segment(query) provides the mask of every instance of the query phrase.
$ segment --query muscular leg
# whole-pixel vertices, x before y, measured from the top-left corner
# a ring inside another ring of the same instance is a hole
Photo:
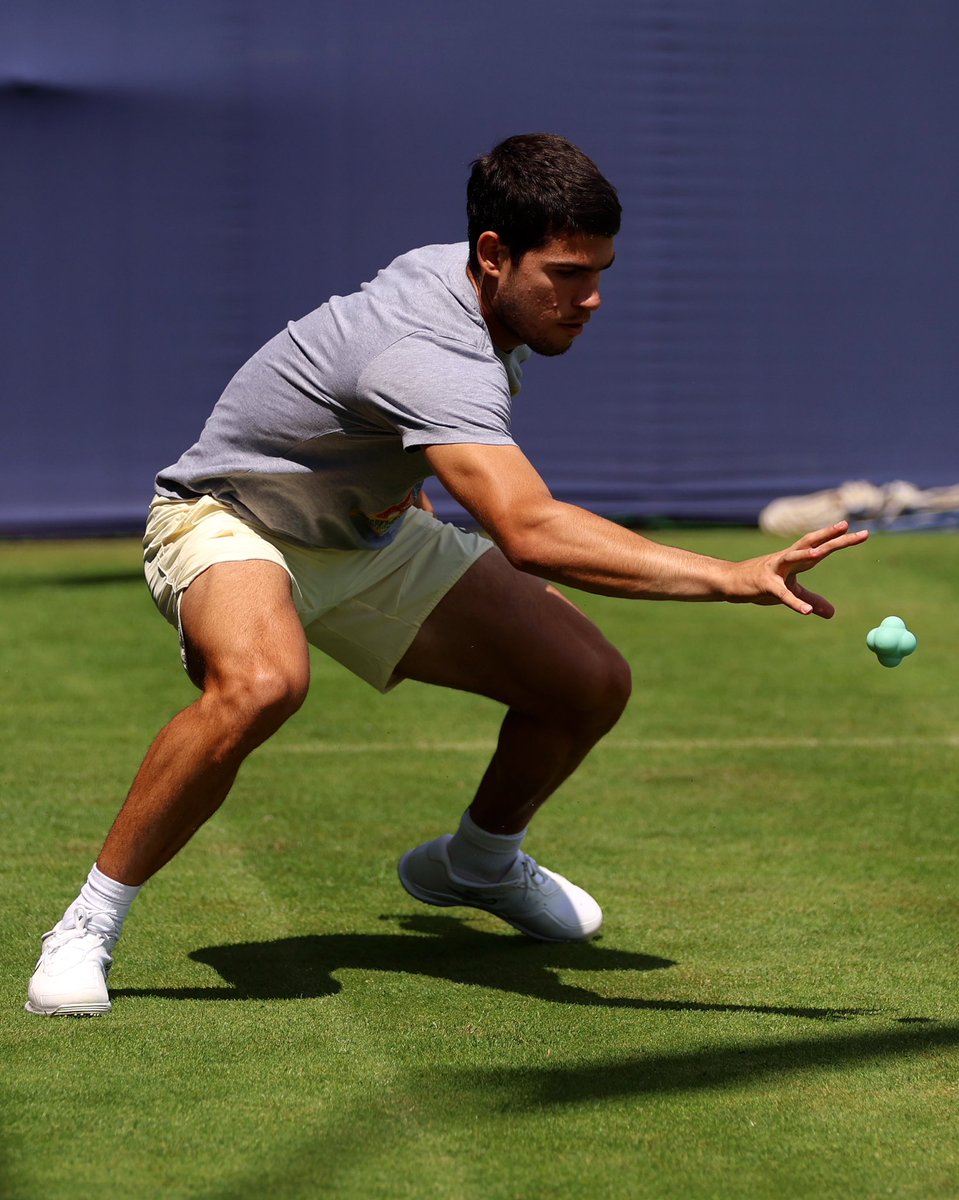
[[[629,666],[581,611],[545,582],[515,570],[495,549],[478,560],[434,610],[397,669],[400,674],[413,679],[485,695],[508,705],[496,750],[469,810],[477,825],[496,834],[516,833],[526,827],[537,809],[572,772],[601,737],[616,723],[630,694]]]
[[[189,587],[182,600],[181,613],[191,677],[202,690],[201,696],[169,723],[152,744],[98,859],[99,869],[116,881],[133,885],[143,883],[165,864],[222,804],[244,759],[301,706],[309,684],[308,647],[292,599],[289,578],[280,566],[263,560],[213,565]]]

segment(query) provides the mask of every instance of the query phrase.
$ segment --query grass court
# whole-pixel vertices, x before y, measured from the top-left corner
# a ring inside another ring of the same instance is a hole
[[[401,891],[394,866],[406,848],[455,826],[494,744],[499,710],[487,701],[408,684],[384,699],[317,655],[311,696],[302,712],[248,762],[226,807],[136,901],[112,972],[113,1015],[94,1020],[32,1018],[21,1008],[40,939],[79,888],[153,734],[195,694],[178,666],[175,634],[151,608],[134,541],[0,545],[0,816],[4,833],[0,1194],[7,1200],[67,1200],[104,1193],[204,1200],[319,1197],[396,1200],[527,1200],[535,1197],[854,1200],[959,1196],[959,1060],[956,595],[957,533],[882,535],[829,561],[805,579],[838,605],[832,623],[773,609],[579,599],[634,666],[635,697],[618,727],[540,815],[527,844],[534,856],[594,892],[607,913],[602,938],[586,946],[540,946],[475,910],[425,908]],[[883,669],[865,647],[866,632],[895,613],[919,636],[919,651],[896,669]],[[752,530],[671,532],[667,540],[726,557],[745,558],[779,544]]]

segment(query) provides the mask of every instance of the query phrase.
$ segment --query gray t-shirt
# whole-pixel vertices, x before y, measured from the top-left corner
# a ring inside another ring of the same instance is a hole
[[[238,371],[213,409],[198,441],[174,464],[157,475],[157,494],[172,499],[211,494],[245,517],[283,539],[314,547],[375,549],[388,543],[430,472],[423,446],[466,443],[511,445],[510,402],[519,389],[527,346],[504,355],[494,349],[466,268],[468,249],[464,244],[428,246],[401,256],[353,295],[333,298],[273,338]]]

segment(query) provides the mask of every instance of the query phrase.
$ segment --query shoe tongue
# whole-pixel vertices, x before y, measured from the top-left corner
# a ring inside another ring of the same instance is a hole
[[[113,915],[107,912],[90,912],[87,918],[86,928],[93,932],[109,938],[116,938],[117,934],[115,919]]]

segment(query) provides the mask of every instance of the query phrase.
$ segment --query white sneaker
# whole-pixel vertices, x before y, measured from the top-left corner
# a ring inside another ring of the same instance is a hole
[[[494,884],[486,884],[457,877],[450,864],[447,847],[452,835],[445,835],[408,852],[399,863],[399,879],[408,893],[425,903],[437,906],[469,906],[491,912],[532,938],[552,942],[586,941],[602,926],[602,909],[589,894],[560,875],[545,869],[521,851],[517,863],[506,879]]]
[[[102,918],[96,923],[103,927],[105,917],[110,920],[109,914],[94,913],[79,905],[75,905],[57,925],[43,936],[41,954],[28,988],[27,1011],[38,1015],[57,1016],[93,1016],[110,1013],[111,1005],[107,988],[107,979],[112,962],[112,938],[90,925],[91,918]]]

